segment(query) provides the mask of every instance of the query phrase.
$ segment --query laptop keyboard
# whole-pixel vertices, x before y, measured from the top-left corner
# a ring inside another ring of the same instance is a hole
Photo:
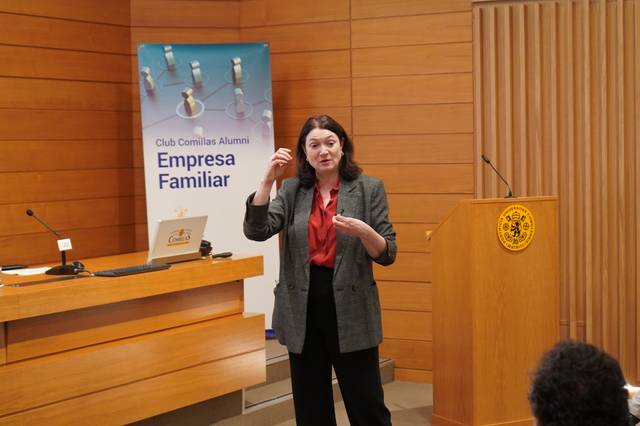
[[[170,268],[171,265],[164,263],[160,263],[158,264],[147,264],[131,266],[120,268],[105,270],[94,272],[94,275],[97,276],[116,277],[129,275],[150,272],[167,269]]]

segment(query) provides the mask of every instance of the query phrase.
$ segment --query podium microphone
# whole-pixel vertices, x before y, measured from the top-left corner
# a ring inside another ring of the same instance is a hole
[[[78,262],[73,262],[73,264],[66,264],[66,249],[62,249],[61,243],[70,245],[70,240],[65,239],[45,222],[38,217],[30,208],[25,211],[27,215],[34,218],[57,237],[61,255],[61,264],[51,268],[45,272],[45,274],[54,275],[76,275],[84,270],[83,266]]]
[[[507,196],[506,194],[505,198],[514,198],[511,188],[509,184],[495,167],[489,159],[483,154],[481,154],[481,159],[487,164],[491,166],[491,167],[498,176],[507,187],[508,189]]]

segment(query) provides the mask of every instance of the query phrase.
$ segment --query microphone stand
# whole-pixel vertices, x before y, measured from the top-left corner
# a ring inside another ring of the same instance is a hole
[[[53,267],[44,272],[45,274],[52,275],[77,275],[78,273],[76,265],[66,263],[66,251],[61,249],[61,264]],[[34,213],[31,209],[27,209],[26,212],[27,215],[32,217],[42,224],[46,228],[54,234],[58,239],[64,239],[59,233],[54,230],[37,216]]]
[[[507,198],[514,198],[512,191],[510,186],[506,180],[494,166],[490,160],[483,154],[482,153],[481,158],[485,163],[489,164],[494,171],[502,181],[507,187],[508,191],[506,196],[504,197]]]
[[[66,251],[62,250],[61,252],[61,264],[53,267],[44,272],[45,274],[52,275],[77,275],[77,269],[75,265],[66,263]]]

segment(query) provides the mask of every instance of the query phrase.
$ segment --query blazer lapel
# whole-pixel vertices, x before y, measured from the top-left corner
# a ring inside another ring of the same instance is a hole
[[[312,204],[314,191],[313,187],[309,188],[300,187],[299,194],[295,203],[294,222],[293,226],[296,227],[297,245],[298,249],[295,255],[299,256],[305,260],[304,264],[305,266],[306,282],[308,283],[310,278],[309,265],[308,261],[309,257],[308,234],[308,225]]]
[[[347,181],[341,180],[341,185],[338,195],[337,208],[336,213],[347,217],[354,217],[360,197],[358,195],[355,191],[357,179],[353,181]],[[348,251],[349,246],[353,239],[340,232],[337,232],[336,239],[336,255],[334,272],[334,276],[339,267],[344,255]]]

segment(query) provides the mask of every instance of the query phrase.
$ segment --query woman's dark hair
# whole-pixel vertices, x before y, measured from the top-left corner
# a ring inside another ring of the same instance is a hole
[[[296,152],[297,162],[297,175],[300,181],[301,186],[306,187],[312,187],[316,178],[315,169],[308,163],[304,149],[306,142],[306,138],[311,131],[316,128],[329,130],[337,135],[342,143],[342,147],[343,155],[339,164],[339,174],[342,179],[349,181],[356,179],[362,173],[362,169],[358,166],[354,159],[354,148],[351,140],[342,126],[330,116],[323,114],[318,114],[307,119],[302,128],[298,139]]]

